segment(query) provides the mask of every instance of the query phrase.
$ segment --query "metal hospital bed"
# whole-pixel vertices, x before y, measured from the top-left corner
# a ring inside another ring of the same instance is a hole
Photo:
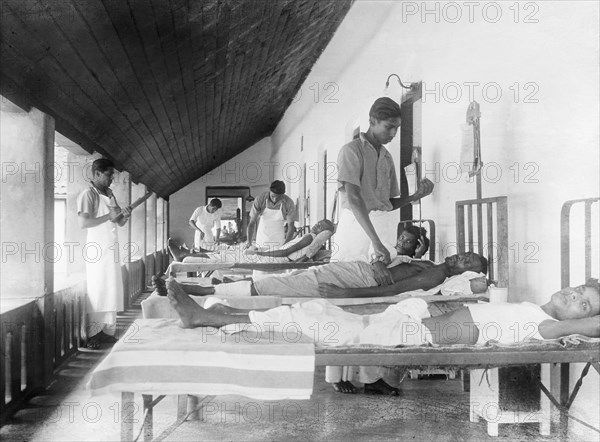
[[[579,389],[583,378],[591,366],[600,373],[600,344],[598,339],[561,339],[549,341],[535,341],[507,346],[493,345],[484,346],[412,347],[399,348],[379,347],[313,347],[314,355],[303,353],[298,356],[306,370],[308,361],[314,366],[341,365],[380,365],[414,367],[447,367],[480,368],[533,364],[551,364],[564,367],[573,362],[582,362],[587,364],[572,393],[568,391],[568,377],[563,373],[550,375],[550,388],[541,385],[542,391],[547,395],[564,417],[568,414],[568,409]],[[488,246],[487,251],[490,258],[490,274],[500,287],[508,284],[508,260],[505,253],[508,247],[506,196],[457,202],[457,238],[459,242],[459,250],[470,250],[482,252],[486,239],[492,239],[493,244]],[[152,409],[165,395],[157,390],[150,390],[121,383],[127,377],[122,370],[130,368],[129,376],[142,376],[139,367],[118,367],[119,378],[109,391],[121,392],[121,440],[132,440],[134,436],[133,420],[131,416],[135,394],[141,394],[143,398],[144,417],[139,432],[144,434],[144,440],[153,440]],[[191,392],[186,385],[170,387],[166,393],[179,395],[177,421],[163,432],[159,439],[170,433],[192,413],[216,395],[231,393],[231,389],[225,388],[219,393],[216,380],[206,386],[206,391],[197,386]],[[148,349],[164,360],[169,360],[169,348]],[[298,378],[299,399],[306,391],[300,384],[306,386],[307,378],[303,375]],[[285,348],[295,347],[306,350],[306,343],[286,343]],[[172,382],[173,372],[166,371],[164,382]],[[149,380],[155,386],[160,384],[161,379],[153,376]],[[207,395],[201,400],[187,394]],[[169,362],[174,365],[185,364],[183,360]],[[93,383],[98,370],[97,368],[89,382]],[[114,348],[105,361],[117,353]],[[559,399],[553,399],[557,390],[560,394]],[[245,361],[237,364],[244,370]],[[104,385],[108,385],[111,380],[104,379]],[[186,411],[186,406],[192,406],[192,411]]]

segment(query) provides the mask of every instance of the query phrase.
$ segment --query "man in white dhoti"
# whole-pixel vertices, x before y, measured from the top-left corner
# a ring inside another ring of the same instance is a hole
[[[80,227],[87,230],[86,258],[87,288],[87,326],[88,348],[97,349],[104,343],[116,343],[114,336],[116,329],[116,312],[124,309],[123,300],[124,296],[117,228],[124,225],[130,217],[131,211],[130,207],[120,208],[110,187],[114,173],[114,166],[110,160],[101,158],[92,163],[92,178],[90,186],[79,195],[77,202],[78,216]]]
[[[194,243],[194,249],[199,251],[208,250],[213,250],[218,243],[221,231],[222,203],[219,199],[214,198],[207,205],[196,208],[189,220],[189,225],[195,230]],[[214,227],[216,230],[216,235],[212,233]]]

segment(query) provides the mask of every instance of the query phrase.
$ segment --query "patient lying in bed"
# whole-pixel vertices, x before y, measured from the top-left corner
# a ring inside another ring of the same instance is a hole
[[[387,269],[379,262],[372,264],[361,262],[345,262],[333,263],[297,271],[288,276],[266,278],[258,281],[244,281],[222,284],[215,287],[202,287],[187,284],[182,286],[187,293],[198,295],[237,296],[248,296],[252,295],[298,297],[350,298],[390,296],[417,289],[429,290],[441,284],[449,277],[462,274],[467,271],[487,274],[487,259],[471,252],[449,256],[443,263],[420,262],[402,263]],[[467,280],[471,293],[483,293],[487,288],[485,277]],[[160,295],[161,293],[158,278],[152,278]]]
[[[210,327],[224,327],[235,324],[251,324],[265,332],[283,332],[291,323],[315,343],[324,346],[346,346],[364,344],[389,346],[433,344],[445,345],[462,344],[470,345],[479,344],[492,340],[507,344],[520,342],[530,338],[539,339],[553,339],[574,334],[579,334],[591,337],[600,337],[600,295],[597,279],[591,279],[584,285],[573,288],[565,288],[553,294],[549,302],[540,306],[526,302],[510,304],[472,304],[436,317],[430,317],[425,300],[417,298],[408,299],[390,306],[385,312],[371,315],[359,315],[347,312],[323,299],[316,299],[264,311],[235,309],[218,303],[209,309],[202,308],[188,296],[173,278],[169,278],[166,285],[170,302],[179,315],[184,328]]]

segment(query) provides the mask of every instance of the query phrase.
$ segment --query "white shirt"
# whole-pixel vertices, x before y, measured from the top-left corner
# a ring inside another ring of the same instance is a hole
[[[204,231],[206,229],[210,230],[214,226],[220,228],[221,219],[222,213],[222,209],[218,209],[213,213],[209,213],[207,210],[208,205],[196,208],[191,217],[189,221],[194,221],[197,227]]]

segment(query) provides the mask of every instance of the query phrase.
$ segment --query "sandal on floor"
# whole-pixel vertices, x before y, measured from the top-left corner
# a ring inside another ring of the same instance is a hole
[[[377,382],[364,384],[364,390],[365,394],[374,394],[392,396],[400,396],[400,390],[389,385],[383,379],[379,379]]]
[[[110,344],[114,344],[119,340],[113,336],[109,335],[103,333],[101,340],[102,343]]]
[[[340,393],[347,394],[355,394],[356,392],[356,387],[349,381],[341,381],[336,383],[332,383],[332,386],[335,391]]]
[[[107,334],[102,331],[92,337],[97,339],[101,344],[115,344],[118,340],[113,336]]]
[[[87,340],[86,348],[92,350],[99,350],[101,347],[101,343],[99,339],[95,337],[98,335],[96,335]]]

